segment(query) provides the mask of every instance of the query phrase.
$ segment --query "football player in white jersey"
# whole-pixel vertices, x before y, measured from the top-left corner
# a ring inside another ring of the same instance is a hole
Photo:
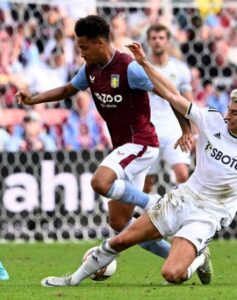
[[[184,182],[188,179],[190,159],[190,153],[182,152],[179,147],[175,149],[174,146],[176,142],[182,134],[182,131],[178,121],[169,103],[164,99],[153,93],[149,94],[151,110],[151,121],[154,125],[159,138],[160,146],[160,151],[157,159],[150,169],[145,182],[144,192],[150,193],[154,185],[159,169],[161,160],[164,160],[172,169],[175,176],[174,183],[180,183]],[[149,60],[157,69],[161,74],[171,81],[183,96],[190,101],[192,100],[191,74],[186,64],[182,61],[174,57],[170,56],[170,42],[169,42],[171,35],[167,27],[158,24],[149,26],[147,33],[147,41],[150,51]]]
[[[197,164],[194,172],[189,179],[167,194],[150,207],[151,197],[147,197],[147,203],[143,203],[145,198],[141,199],[141,203],[136,204],[149,209],[145,213],[118,235],[103,242],[72,275],[64,277],[49,277],[42,280],[42,286],[65,286],[78,285],[84,279],[110,263],[119,253],[135,244],[154,239],[172,237],[172,246],[161,272],[166,281],[173,283],[178,283],[188,280],[196,270],[202,283],[207,284],[211,283],[213,273],[208,244],[218,230],[223,226],[228,226],[235,216],[237,209],[237,89],[232,91],[230,95],[230,101],[226,118],[216,111],[208,108],[200,108],[190,102],[180,94],[173,84],[158,72],[147,59],[141,46],[137,42],[128,46],[133,53],[135,58],[143,67],[155,87],[163,98],[167,99],[173,107],[188,119],[194,122],[200,131],[197,141]]]

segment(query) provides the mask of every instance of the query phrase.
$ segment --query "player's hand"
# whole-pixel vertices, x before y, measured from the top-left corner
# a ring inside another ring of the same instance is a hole
[[[134,57],[136,60],[140,65],[144,65],[147,61],[147,60],[146,56],[142,47],[139,43],[134,42],[131,44],[125,46],[128,48],[129,48],[129,50],[133,53]]]
[[[191,133],[183,133],[183,134],[176,142],[174,146],[174,149],[176,149],[179,145],[180,147],[183,152],[187,152],[191,151],[193,144],[193,137]]]
[[[22,90],[19,91],[15,94],[17,103],[19,104],[17,105],[23,104],[30,105],[34,104],[32,102],[32,96],[29,92]]]

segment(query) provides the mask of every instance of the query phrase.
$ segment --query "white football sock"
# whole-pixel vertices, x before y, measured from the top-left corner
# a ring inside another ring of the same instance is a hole
[[[110,247],[108,241],[110,240],[105,240],[101,245],[96,248],[94,252],[90,255],[88,257],[84,263],[78,268],[78,270],[71,275],[71,285],[77,285],[84,279],[88,277],[110,263],[118,254],[117,252]]]

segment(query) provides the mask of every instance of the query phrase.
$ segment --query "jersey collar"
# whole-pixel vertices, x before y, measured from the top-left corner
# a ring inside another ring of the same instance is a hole
[[[237,135],[235,135],[229,130],[228,129],[229,134],[234,138],[237,139]]]
[[[102,70],[106,68],[112,61],[114,58],[117,51],[115,50],[112,56],[108,62],[103,66],[102,67],[98,65],[98,67]]]

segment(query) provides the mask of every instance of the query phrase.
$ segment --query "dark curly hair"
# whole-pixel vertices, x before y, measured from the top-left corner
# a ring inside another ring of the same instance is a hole
[[[102,17],[95,15],[90,15],[88,16],[80,19],[76,22],[75,27],[75,32],[77,36],[78,37],[82,37],[84,36],[90,39],[93,39],[98,37],[102,37],[106,39],[107,40],[109,40],[110,33],[110,29],[108,24]]]

